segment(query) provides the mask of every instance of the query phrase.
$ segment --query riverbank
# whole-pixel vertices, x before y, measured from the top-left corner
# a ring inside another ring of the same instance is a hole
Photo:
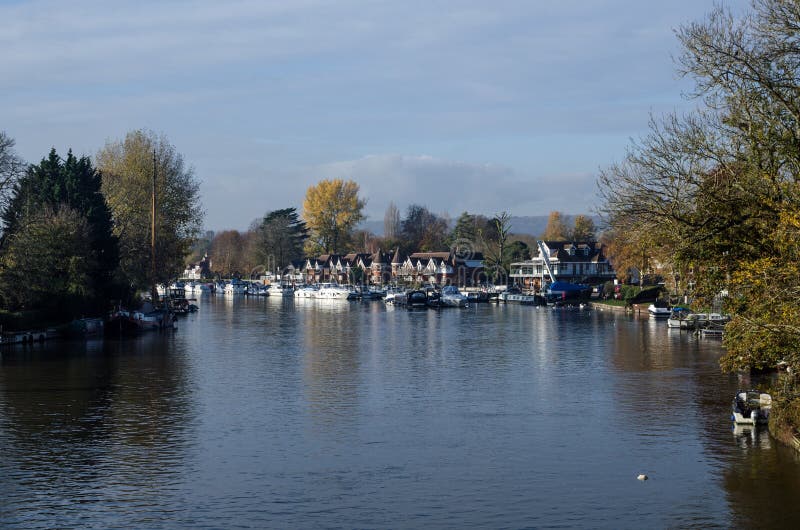
[[[624,301],[616,300],[597,300],[591,302],[593,308],[598,310],[605,311],[612,311],[626,313],[632,310],[630,308]]]

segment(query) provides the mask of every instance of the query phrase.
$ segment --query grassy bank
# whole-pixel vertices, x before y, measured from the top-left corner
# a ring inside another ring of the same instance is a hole
[[[593,300],[592,303],[593,305],[602,306],[608,306],[610,307],[625,308],[628,304],[623,300],[607,299],[609,300]]]
[[[781,374],[776,387],[771,390],[773,401],[770,416],[769,426],[770,432],[775,438],[788,445],[800,451],[800,386],[794,374]]]

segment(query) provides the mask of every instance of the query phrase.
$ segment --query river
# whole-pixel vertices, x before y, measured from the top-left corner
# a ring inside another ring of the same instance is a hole
[[[589,527],[593,528],[732,527],[800,527],[800,457],[762,432],[734,432],[730,420],[730,402],[737,387],[756,384],[719,371],[720,341],[667,329],[666,322],[608,312],[483,304],[464,309],[409,311],[372,303],[209,296],[200,299],[200,311],[180,320],[178,330],[126,340],[50,343],[0,352],[0,526],[7,528],[441,528]]]

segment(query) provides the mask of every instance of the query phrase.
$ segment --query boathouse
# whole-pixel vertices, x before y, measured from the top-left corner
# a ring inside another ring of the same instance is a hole
[[[616,277],[616,273],[607,258],[605,245],[594,241],[577,242],[569,241],[537,241],[538,253],[530,260],[512,263],[510,267],[510,275],[511,282],[531,290],[540,290],[542,285],[560,281],[585,284],[597,284],[612,280]]]

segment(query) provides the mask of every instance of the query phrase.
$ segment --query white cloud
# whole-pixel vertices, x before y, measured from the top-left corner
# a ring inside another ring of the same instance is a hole
[[[391,200],[402,209],[415,202],[437,212],[456,216],[464,211],[489,215],[505,211],[518,215],[537,215],[548,212],[542,209],[557,205],[556,209],[572,211],[575,207],[571,199],[579,194],[587,195],[594,186],[594,178],[591,174],[553,175],[523,175],[513,168],[491,163],[484,164],[444,159],[423,155],[382,154],[320,165],[312,172],[320,178],[349,178],[359,183],[363,194],[368,200],[366,211],[370,218],[381,219],[386,208]]]
[[[29,160],[39,160],[52,145],[92,154],[109,138],[121,137],[130,129],[143,127],[166,133],[204,180],[209,226],[242,226],[271,207],[299,204],[307,186],[326,176],[349,176],[359,181],[369,198],[369,214],[381,217],[388,201],[422,203],[454,215],[463,210],[490,213],[507,209],[518,215],[534,214],[556,201],[564,211],[582,211],[568,204],[591,198],[592,172],[623,154],[625,138],[637,136],[646,126],[649,111],[684,106],[670,57],[678,48],[672,29],[701,16],[712,7],[712,1],[568,0],[553,2],[522,0],[464,0],[459,2],[330,0],[142,0],[135,2],[34,0],[0,4],[0,127],[16,138],[19,152]],[[224,203],[216,195],[240,184],[264,190]],[[565,178],[556,175],[580,175],[563,191]],[[426,156],[366,153],[431,153]],[[732,6],[746,5],[747,0],[730,0]]]

